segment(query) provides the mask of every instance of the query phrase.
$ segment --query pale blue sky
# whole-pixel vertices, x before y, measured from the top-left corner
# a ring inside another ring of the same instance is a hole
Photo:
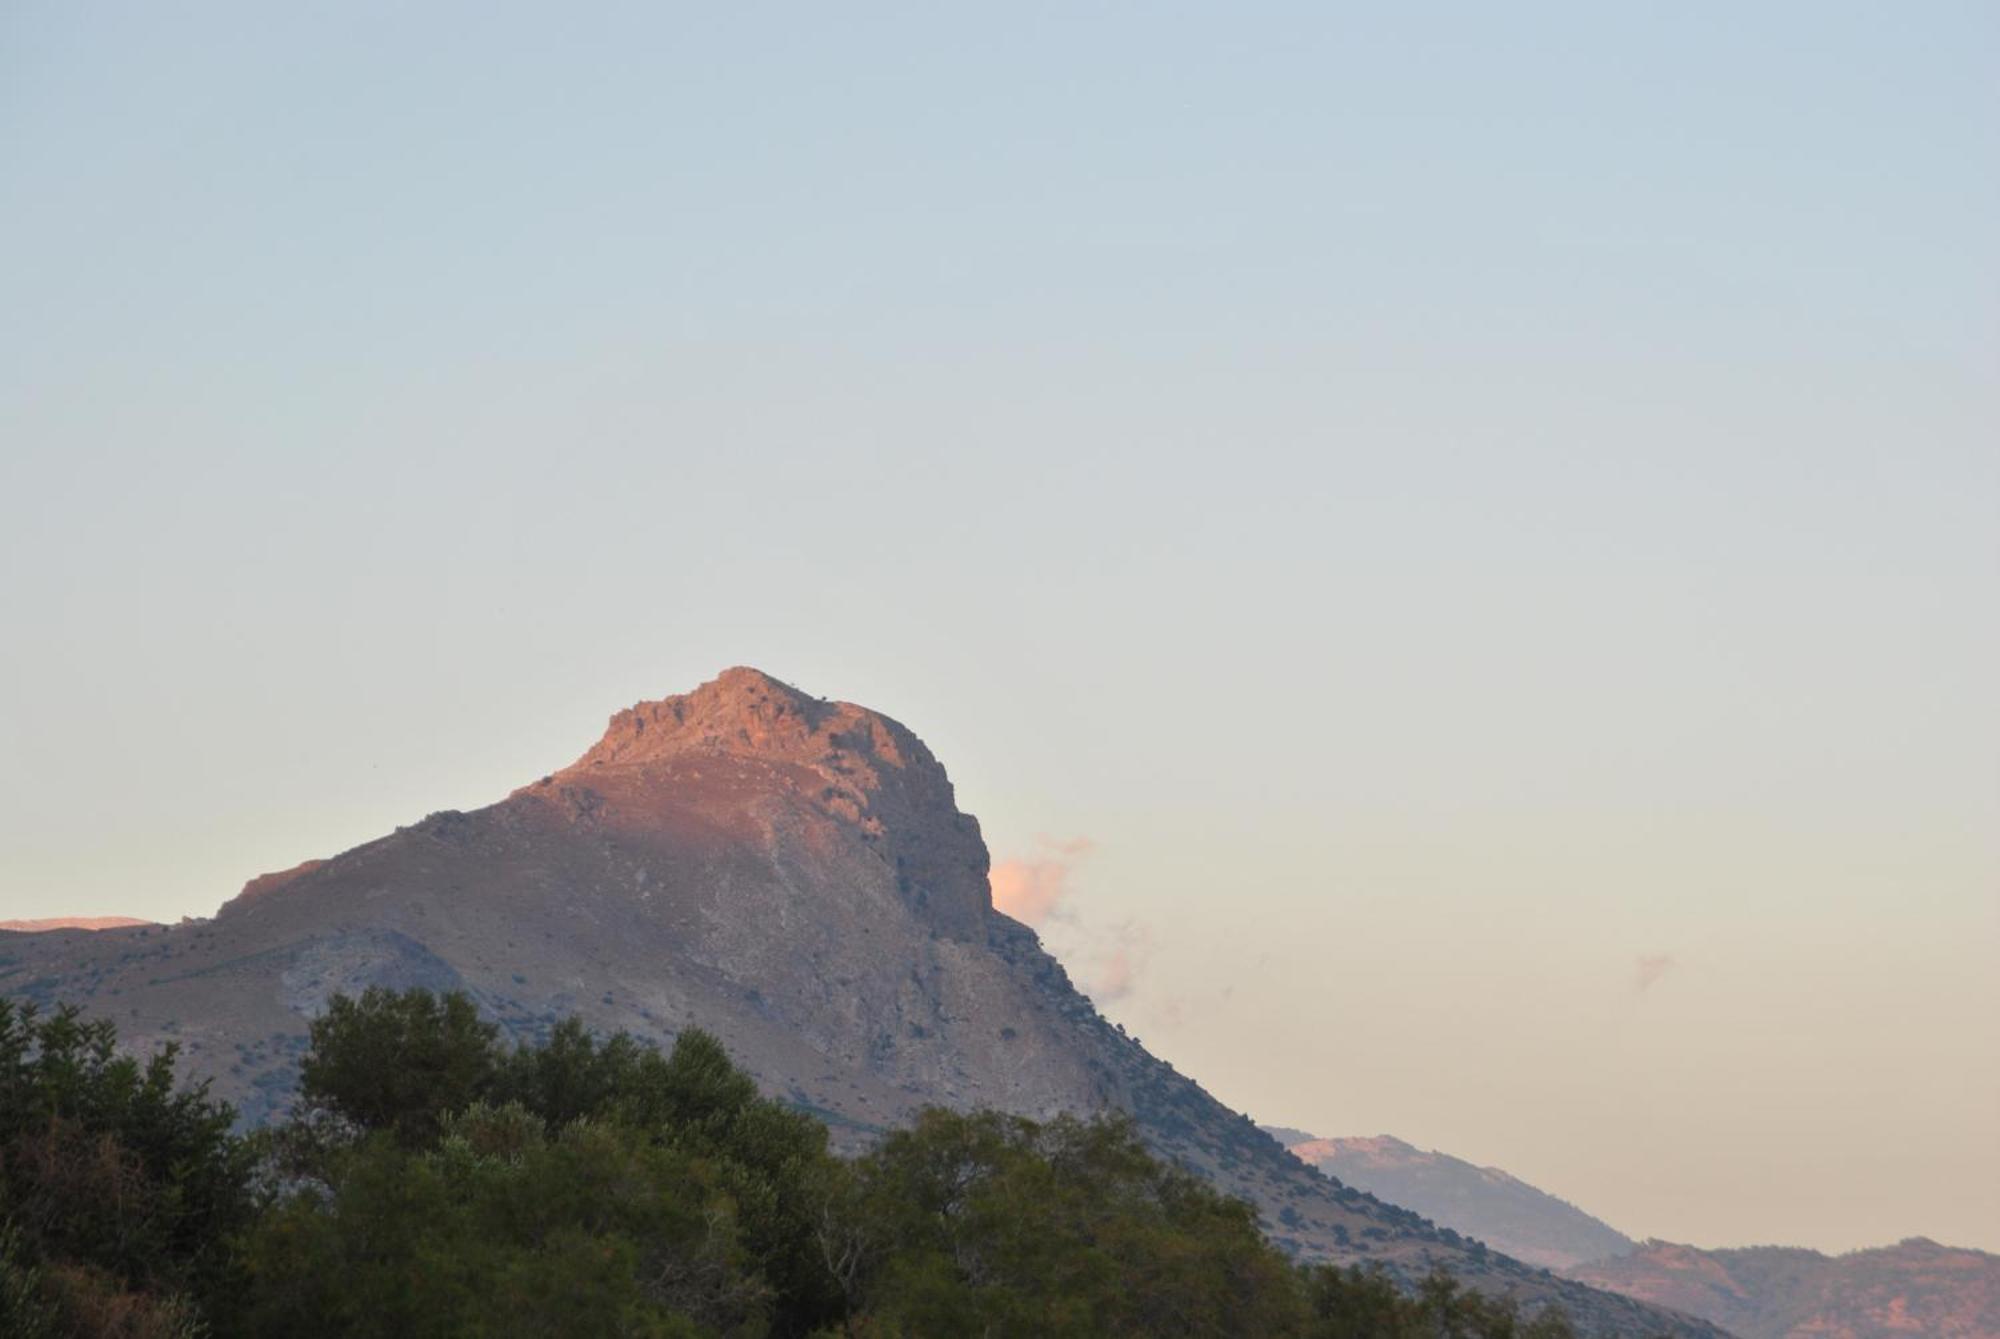
[[[0,13],[0,914],[206,914],[249,875],[341,849],[435,808],[481,804],[581,752],[612,710],[744,663],[902,717],[940,751],[1002,859],[1089,837],[1051,940],[1084,974],[1120,949],[1139,970],[1110,1011],[1232,1103],[1325,1133],[1392,1133],[1522,1174],[1641,1235],[1847,1247],[1917,1233],[2000,1249],[2000,994],[1989,978],[2000,931],[2000,240],[2000,17],[1990,5],[1036,6],[126,6],[14,2]],[[1673,959],[1642,991],[1639,958]]]

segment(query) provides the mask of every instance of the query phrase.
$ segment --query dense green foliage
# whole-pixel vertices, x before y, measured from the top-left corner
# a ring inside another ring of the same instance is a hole
[[[967,1115],[933,1109],[858,1164],[840,1220],[846,1233],[836,1250],[870,1332],[891,1335],[1274,1335],[1298,1332],[1299,1310],[1291,1266],[1260,1235],[1253,1210],[1148,1155],[1126,1121],[1079,1121],[1065,1117],[1045,1125],[994,1113]]]
[[[200,1305],[223,1291],[232,1268],[231,1240],[253,1222],[251,1149],[230,1133],[231,1112],[200,1089],[184,1090],[175,1085],[175,1049],[169,1045],[145,1065],[117,1052],[115,1029],[106,1021],[85,1021],[73,1007],[47,1014],[0,997],[0,1333],[25,1335],[75,1333],[191,1335]]]
[[[599,1040],[572,1019],[538,1045],[509,1049],[465,997],[377,991],[335,1001],[313,1026],[298,1114],[273,1132],[233,1136],[228,1109],[174,1085],[171,1048],[143,1066],[117,1055],[110,1025],[0,1002],[0,1334],[45,1339],[85,1336],[649,1336],[1294,1336],[1298,1339],[1558,1339],[1573,1333],[1558,1315],[1533,1319],[1436,1275],[1411,1297],[1381,1275],[1294,1266],[1261,1236],[1253,1209],[1150,1155],[1125,1119],[1032,1121],[998,1114],[932,1110],[854,1162],[833,1157],[820,1123],[760,1094],[711,1037],[690,1030],[665,1054],[624,1035]]]
[[[407,1146],[421,1146],[434,1141],[447,1114],[467,1106],[489,1089],[503,1057],[495,1026],[480,1019],[471,1000],[459,992],[441,997],[420,989],[398,993],[375,988],[359,1000],[337,995],[310,1028],[311,1045],[301,1065],[301,1094],[307,1103],[337,1114],[364,1129],[386,1131]]]

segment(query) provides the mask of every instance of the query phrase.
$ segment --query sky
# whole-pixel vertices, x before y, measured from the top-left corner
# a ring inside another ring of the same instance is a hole
[[[2000,1250],[2000,273],[2000,13],[1989,4],[1053,5],[129,5],[11,0],[0,21],[0,915],[207,915],[251,875],[337,852],[436,809],[482,805],[583,752],[618,707],[688,689],[739,662],[903,719],[937,751],[989,837],[1003,885],[1114,1019],[1253,1117],[1333,1135],[1389,1134],[1515,1173],[1643,1238],[1847,1249],[1917,1235]]]

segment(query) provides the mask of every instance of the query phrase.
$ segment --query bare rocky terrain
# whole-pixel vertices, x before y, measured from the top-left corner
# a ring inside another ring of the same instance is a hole
[[[875,711],[806,695],[755,670],[737,668],[693,692],[623,710],[581,759],[476,812],[442,811],[351,851],[254,879],[212,918],[173,925],[0,935],[0,991],[48,1004],[71,1000],[114,1020],[135,1049],[178,1041],[190,1067],[255,1123],[287,1108],[309,1019],[333,993],[377,985],[465,990],[515,1038],[536,1038],[566,1014],[664,1042],[691,1024],[713,1031],[766,1090],[820,1115],[853,1148],[927,1104],[994,1107],[1035,1116],[1115,1110],[1133,1113],[1150,1144],[1259,1206],[1274,1237],[1305,1257],[1382,1266],[1405,1278],[1442,1264],[1481,1289],[1564,1303],[1589,1334],[1719,1336],[1716,1326],[1552,1275],[1319,1174],[1103,1019],[1029,929],[993,909],[979,824],[958,808],[945,770],[910,730]]]

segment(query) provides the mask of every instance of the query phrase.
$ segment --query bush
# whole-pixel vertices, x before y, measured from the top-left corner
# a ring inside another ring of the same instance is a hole
[[[0,998],[0,1209],[7,1246],[0,1254],[0,1304],[23,1316],[49,1308],[60,1331],[173,1334],[197,1304],[221,1294],[233,1273],[229,1241],[256,1213],[250,1188],[252,1154],[230,1131],[234,1113],[224,1104],[208,1100],[205,1087],[176,1087],[176,1048],[169,1044],[144,1064],[117,1053],[115,1027],[106,1020],[86,1020],[71,1006],[44,1015],[31,1005]],[[88,1312],[97,1322],[74,1320]]]
[[[175,1084],[172,1046],[143,1063],[117,1055],[112,1025],[0,1001],[0,1334],[21,1339],[494,1335],[892,1339],[897,1336],[1269,1336],[1281,1339],[1575,1339],[1558,1313],[1525,1320],[1511,1301],[1485,1298],[1438,1274],[1409,1296],[1382,1273],[1296,1268],[1260,1234],[1253,1209],[1149,1154],[1128,1118],[1051,1120],[931,1109],[852,1164],[829,1155],[826,1129],[810,1116],[764,1097],[713,1037],[690,1029],[665,1053],[623,1034],[597,1039],[574,1019],[557,1024],[545,1042],[508,1051],[466,996],[371,990],[357,1000],[338,996],[310,1031],[299,1110],[283,1127],[246,1138],[231,1134],[229,1108]]]
[[[363,1134],[376,1134],[411,1154],[437,1149],[458,1115],[488,1104],[509,1106],[555,1139],[582,1124],[620,1131],[641,1146],[670,1152],[700,1173],[727,1204],[733,1244],[754,1276],[765,1281],[767,1321],[777,1335],[803,1334],[842,1317],[843,1296],[822,1261],[816,1234],[828,1190],[841,1171],[827,1151],[826,1131],[816,1120],[763,1097],[715,1039],[695,1029],[683,1032],[668,1055],[623,1033],[599,1040],[574,1019],[562,1021],[543,1043],[505,1052],[466,996],[370,990],[358,1001],[339,996],[313,1028],[301,1082],[313,1117],[333,1116]],[[352,1169],[343,1159],[340,1141],[302,1122],[285,1148],[290,1170],[318,1183],[325,1198],[314,1212],[344,1213],[341,1197]],[[376,1160],[391,1155],[371,1145]]]
[[[250,1289],[236,1324],[246,1333],[291,1335],[539,1334],[630,1335],[762,1334],[768,1326],[772,1295],[742,1249],[735,1208],[714,1168],[620,1125],[575,1121],[552,1134],[525,1108],[477,1106],[446,1118],[434,1146],[413,1151],[384,1131],[337,1156],[323,1186],[305,1190],[274,1207],[243,1244]]]
[[[370,986],[358,1000],[336,994],[323,1015],[310,1024],[309,1048],[301,1064],[300,1091],[305,1103],[343,1117],[365,1131],[387,1131],[406,1146],[419,1146],[435,1138],[445,1114],[464,1108],[487,1093],[504,1059],[495,1025],[481,1020],[471,999],[458,991],[440,997],[422,989],[397,992]]]
[[[1084,1121],[1063,1117],[1046,1124],[989,1112],[967,1115],[932,1108],[859,1163],[852,1198],[838,1218],[845,1234],[836,1257],[855,1261],[849,1286],[862,1333],[893,1335],[980,1333],[1016,1335],[1298,1334],[1305,1317],[1289,1263],[1258,1234],[1254,1210],[1149,1155],[1124,1117]]]

